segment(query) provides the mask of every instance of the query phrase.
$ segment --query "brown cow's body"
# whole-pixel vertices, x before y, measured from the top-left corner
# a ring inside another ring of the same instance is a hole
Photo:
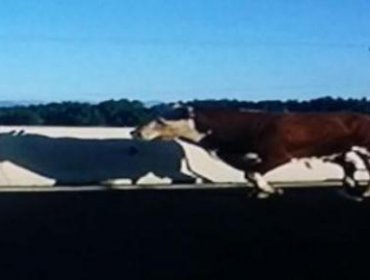
[[[302,114],[283,114],[248,112],[214,111],[195,113],[195,125],[198,130],[207,134],[199,144],[207,149],[214,150],[220,157],[233,166],[241,170],[252,169],[263,174],[295,158],[320,157],[330,156],[349,151],[355,146],[370,148],[370,118],[362,115],[345,113],[327,114],[306,113]],[[261,160],[258,164],[243,159],[245,155],[250,153],[257,154]]]
[[[175,120],[167,119],[158,119],[142,127],[137,128],[133,135],[142,139],[152,139],[156,138],[169,139],[179,137],[197,144],[216,155],[230,165],[245,172],[246,178],[253,182],[257,188],[265,194],[277,191],[261,178],[265,173],[294,159],[317,157],[336,163],[343,167],[345,175],[343,181],[346,186],[354,189],[357,185],[354,178],[354,174],[356,170],[353,157],[360,158],[370,173],[370,117],[364,115],[351,113],[274,113],[224,110],[188,110],[186,115]]]

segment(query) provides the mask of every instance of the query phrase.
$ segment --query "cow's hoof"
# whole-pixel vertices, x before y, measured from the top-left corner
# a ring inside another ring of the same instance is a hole
[[[249,197],[261,199],[265,199],[273,196],[282,195],[284,193],[282,189],[278,188],[274,189],[274,192],[268,192],[256,189],[254,189],[250,192],[249,193]]]
[[[249,197],[253,198],[262,199],[266,199],[270,197],[274,193],[270,193],[258,190],[253,190],[249,193]]]
[[[370,190],[366,190],[362,195],[363,198],[367,198],[370,197]]]
[[[284,190],[281,188],[275,188],[276,194],[279,195],[283,195],[284,194]]]
[[[266,199],[270,197],[271,195],[270,193],[264,192],[259,192],[256,194],[256,198],[261,199]]]
[[[345,188],[341,190],[341,194],[347,198],[348,198],[355,201],[363,201],[364,198],[370,197],[370,190],[363,186],[356,185],[356,187],[352,187],[347,185],[345,185]]]
[[[337,192],[339,193],[339,194],[347,199],[358,202],[362,202],[363,201],[365,196],[364,195],[363,193],[362,196],[356,195],[354,195],[344,190],[341,190]]]

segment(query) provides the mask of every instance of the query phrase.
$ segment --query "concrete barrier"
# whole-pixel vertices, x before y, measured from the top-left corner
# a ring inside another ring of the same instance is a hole
[[[48,187],[58,185],[64,186],[105,184],[112,185],[150,184],[197,183],[199,176],[218,183],[244,183],[243,173],[212,157],[199,147],[179,141],[164,142],[160,141],[148,142],[130,140],[130,128],[86,128],[52,127],[0,126],[0,186],[43,186]],[[338,166],[312,159],[310,163],[310,168],[302,161],[293,162],[279,168],[267,174],[267,178],[274,183],[303,181],[318,182],[340,180],[343,174]],[[360,171],[356,176],[360,179],[367,179],[366,173]]]
[[[115,191],[97,192],[70,192],[56,193],[49,191],[42,193],[0,193],[0,218],[1,234],[0,243],[1,273],[2,279],[133,279],[251,279],[255,275],[262,279],[366,279],[367,259],[370,229],[367,223],[370,203],[358,203],[337,196],[334,189],[290,189],[282,196],[267,200],[248,199],[245,190],[239,189],[186,190],[164,191],[145,190],[130,192]]]

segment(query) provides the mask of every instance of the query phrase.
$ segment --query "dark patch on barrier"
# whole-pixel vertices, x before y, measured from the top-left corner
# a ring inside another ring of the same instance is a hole
[[[121,179],[130,179],[134,183],[150,172],[161,178],[171,178],[174,183],[195,183],[194,177],[181,173],[181,162],[185,155],[182,147],[174,141],[166,142],[158,141],[148,142],[125,139],[81,139],[68,137],[54,138],[41,135],[9,132],[0,134],[0,161],[8,161],[40,175],[56,180],[56,185],[86,185],[99,184],[108,180]]]
[[[134,156],[138,154],[139,153],[139,149],[138,148],[134,146],[130,146],[128,149],[127,155],[128,154],[130,156]]]

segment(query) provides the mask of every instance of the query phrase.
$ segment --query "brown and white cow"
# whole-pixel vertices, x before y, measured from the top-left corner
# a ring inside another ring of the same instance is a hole
[[[148,140],[158,139],[169,140],[179,138],[199,145],[233,167],[243,171],[246,179],[253,183],[259,197],[266,197],[271,194],[282,192],[270,185],[262,176],[268,172],[294,159],[303,159],[313,157],[317,157],[340,165],[344,171],[343,183],[347,192],[354,196],[370,196],[370,184],[364,192],[359,188],[354,176],[356,169],[356,161],[359,157],[363,162],[368,172],[370,172],[370,117],[365,115],[350,113],[278,113],[232,110],[226,110],[194,109],[190,107],[180,107],[172,110],[163,116],[135,129],[132,133],[134,138]]]

